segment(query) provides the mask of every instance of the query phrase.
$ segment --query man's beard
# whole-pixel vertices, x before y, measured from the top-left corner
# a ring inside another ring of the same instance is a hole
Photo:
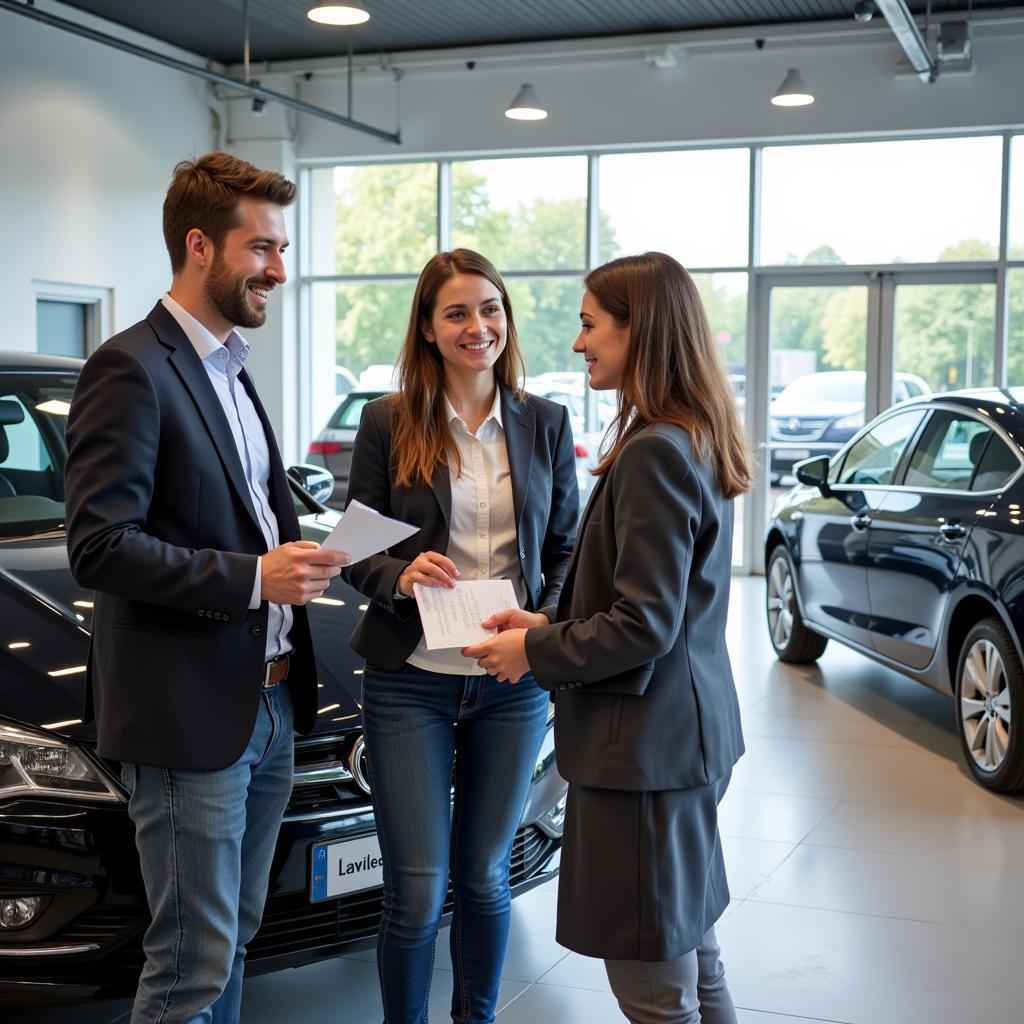
[[[233,275],[219,253],[217,253],[206,284],[206,293],[209,300],[220,315],[228,322],[236,326],[246,328],[257,328],[262,326],[266,319],[266,308],[253,308],[247,301],[249,283],[268,288],[273,287],[270,283],[248,278],[239,278]]]

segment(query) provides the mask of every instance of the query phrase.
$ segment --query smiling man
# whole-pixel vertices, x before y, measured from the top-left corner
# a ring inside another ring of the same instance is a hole
[[[146,958],[133,1008],[132,1024],[238,1022],[244,952],[261,919],[277,832],[293,785],[293,728],[309,732],[316,714],[316,670],[304,604],[321,593],[348,557],[300,540],[298,521],[273,432],[244,366],[250,347],[236,329],[260,327],[274,289],[286,281],[282,255],[288,244],[283,209],[295,199],[294,183],[223,152],[177,165],[164,203],[163,226],[173,274],[171,288],[144,320],[103,344],[83,367],[68,419],[67,514],[69,556],[77,582],[96,591],[85,720],[95,711],[100,755],[121,762],[152,921],[144,938]]]

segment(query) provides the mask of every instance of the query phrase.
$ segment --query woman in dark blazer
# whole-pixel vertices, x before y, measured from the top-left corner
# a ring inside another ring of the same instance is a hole
[[[420,528],[405,542],[349,567],[345,578],[370,601],[351,643],[367,662],[363,678],[363,723],[384,872],[384,910],[378,938],[378,962],[386,1024],[418,1024],[425,1020],[436,935],[450,876],[455,890],[451,945],[454,970],[452,1019],[460,1024],[493,1022],[510,921],[509,853],[546,727],[548,699],[536,686],[503,686],[458,651],[425,648],[413,585],[453,587],[456,579],[510,578],[522,609],[555,607],[571,553],[579,507],[571,426],[566,408],[520,390],[523,366],[507,291],[494,266],[475,252],[459,249],[432,257],[421,273],[399,362],[402,389],[366,405],[355,442],[347,496]]]
[[[734,497],[749,489],[752,467],[735,406],[695,284],[678,262],[658,252],[615,260],[588,275],[575,350],[585,357],[593,389],[619,389],[619,407],[609,449],[598,466],[599,481],[581,521],[577,543],[555,614],[509,610],[484,623],[502,630],[497,636],[463,651],[498,679],[515,681],[528,672],[556,698],[556,757],[560,772],[570,783],[558,901],[557,941],[585,955],[602,957],[621,1009],[633,1024],[735,1024],[713,927],[729,901],[716,810],[734,765],[743,751],[739,711],[725,639],[730,579]]]

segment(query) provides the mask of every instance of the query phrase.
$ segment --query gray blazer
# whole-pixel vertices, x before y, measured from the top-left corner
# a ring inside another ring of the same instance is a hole
[[[384,514],[420,526],[419,532],[382,554],[374,555],[342,570],[343,578],[371,600],[349,643],[369,663],[391,671],[400,668],[421,640],[422,628],[415,600],[394,600],[398,577],[418,554],[426,550],[447,551],[452,500],[448,467],[437,466],[429,486],[396,487],[394,477],[388,409],[388,396],[369,402],[363,411],[353,451],[347,500],[356,499]],[[554,610],[571,555],[579,507],[572,433],[567,409],[551,401],[528,395],[521,401],[502,387],[501,406],[510,470],[520,561],[531,610],[548,605]]]
[[[556,693],[555,739],[558,769],[568,781],[589,787],[638,791],[694,788],[724,777],[743,752],[739,710],[725,638],[731,572],[732,502],[723,498],[711,468],[696,459],[686,431],[673,425],[657,424],[638,428],[599,483],[584,514],[553,626],[530,629],[525,636],[528,658],[538,685]]]

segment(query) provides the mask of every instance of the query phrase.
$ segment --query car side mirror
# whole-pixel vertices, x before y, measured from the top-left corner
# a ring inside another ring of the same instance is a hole
[[[322,467],[299,463],[289,467],[287,473],[293,480],[301,486],[317,501],[322,503],[330,497],[334,488],[334,477],[332,473]]]
[[[800,483],[818,488],[824,496],[828,496],[831,492],[828,480],[828,474],[831,460],[826,456],[819,456],[796,463],[793,468],[795,477]]]

